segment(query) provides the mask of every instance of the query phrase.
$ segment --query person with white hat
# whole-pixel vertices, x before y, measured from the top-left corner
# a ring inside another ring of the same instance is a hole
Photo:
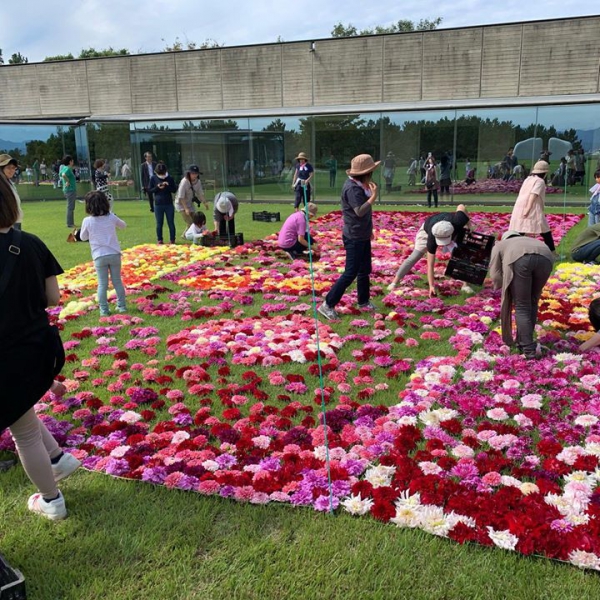
[[[514,304],[516,327],[516,344],[526,359],[532,359],[541,354],[541,349],[534,339],[534,334],[538,311],[538,306],[542,291],[552,271],[554,256],[546,244],[537,239],[525,236],[517,231],[509,230],[503,234],[502,240],[494,245],[491,256],[489,273],[493,286],[497,289],[502,288],[501,313],[501,327],[503,341],[510,346],[515,344],[512,332],[512,309]]]
[[[546,161],[540,160],[535,163],[530,174],[523,182],[512,212],[509,229],[524,234],[541,235],[549,249],[554,252],[555,246],[550,228],[544,213],[546,188],[546,177],[549,171],[549,166]]]
[[[437,295],[434,280],[435,257],[438,247],[445,247],[447,251],[451,251],[453,245],[462,241],[469,218],[465,205],[459,204],[455,213],[444,212],[430,216],[424,222],[417,233],[413,252],[406,258],[397,271],[393,281],[388,287],[388,291],[393,291],[401,280],[408,274],[416,263],[427,253],[427,275],[430,297]]]
[[[300,152],[295,159],[297,163],[292,183],[292,187],[295,192],[295,201],[294,206],[297,211],[301,205],[304,205],[304,197],[306,193],[306,203],[311,202],[311,181],[314,175],[314,168],[308,161],[308,157],[304,152]]]
[[[214,221],[214,233],[223,236],[231,236],[235,235],[235,224],[234,217],[238,210],[239,203],[237,198],[232,192],[224,191],[219,193],[215,196],[213,217]]]
[[[357,279],[357,301],[359,310],[375,310],[374,306],[370,301],[371,245],[373,234],[372,207],[378,198],[379,192],[377,184],[372,180],[373,171],[379,166],[381,161],[374,161],[370,154],[361,154],[352,159],[350,168],[346,172],[349,177],[344,184],[341,195],[341,205],[343,216],[343,224],[342,238],[346,256],[345,270],[335,283],[318,309],[319,313],[327,319],[335,319],[339,317],[335,309],[348,287]]]

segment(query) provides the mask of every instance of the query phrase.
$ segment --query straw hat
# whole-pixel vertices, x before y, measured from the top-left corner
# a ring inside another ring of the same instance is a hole
[[[547,174],[549,171],[549,165],[546,161],[540,160],[535,163],[535,164],[530,173],[533,174]]]
[[[303,152],[299,152],[298,156],[296,156],[294,160],[298,160],[302,159],[306,161],[308,161],[308,159],[307,155]]]
[[[359,176],[367,174],[375,170],[380,165],[381,161],[374,161],[371,155],[367,154],[362,154],[352,158],[350,169],[346,170],[347,175],[352,176]]]
[[[309,203],[308,203],[307,207],[309,215],[315,217],[318,211],[318,206],[315,204],[311,202]]]
[[[18,160],[14,158],[8,154],[0,154],[0,168],[4,167],[12,163],[15,167],[19,168]]]

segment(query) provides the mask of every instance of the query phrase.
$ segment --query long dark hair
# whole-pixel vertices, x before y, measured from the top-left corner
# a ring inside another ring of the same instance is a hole
[[[10,227],[19,220],[20,212],[16,197],[11,184],[4,172],[2,168],[0,168],[0,228]]]
[[[91,191],[86,194],[85,199],[86,213],[93,217],[106,215],[110,213],[110,203],[108,198],[104,192],[96,191]]]

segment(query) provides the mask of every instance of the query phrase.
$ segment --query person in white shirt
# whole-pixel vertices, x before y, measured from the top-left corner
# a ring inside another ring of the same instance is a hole
[[[184,235],[185,239],[189,240],[196,244],[198,243],[200,239],[209,233],[206,224],[206,216],[202,211],[193,212],[192,223],[185,232]]]
[[[107,298],[108,276],[110,271],[110,277],[117,295],[117,312],[123,313],[127,312],[125,290],[121,278],[121,250],[115,229],[122,229],[126,228],[126,223],[110,211],[109,198],[102,192],[94,191],[86,194],[85,199],[86,212],[89,216],[84,219],[79,233],[81,240],[90,242],[91,252],[98,278],[98,286],[97,293],[101,317],[110,315]]]

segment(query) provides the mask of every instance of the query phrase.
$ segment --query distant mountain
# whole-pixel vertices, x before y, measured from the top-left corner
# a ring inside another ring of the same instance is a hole
[[[0,140],[0,152],[6,153],[10,153],[11,149],[12,150],[18,149],[21,153],[26,153],[26,147],[27,141],[21,142],[17,142],[1,139]]]

